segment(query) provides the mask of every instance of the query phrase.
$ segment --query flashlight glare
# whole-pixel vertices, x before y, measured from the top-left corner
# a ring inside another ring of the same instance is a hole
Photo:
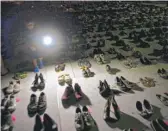
[[[52,38],[49,36],[45,36],[43,40],[44,44],[46,45],[50,45],[52,42]]]

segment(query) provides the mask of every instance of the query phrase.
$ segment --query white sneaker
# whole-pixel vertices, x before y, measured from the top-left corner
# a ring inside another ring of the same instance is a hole
[[[63,84],[65,82],[64,79],[64,75],[62,75],[58,77],[58,82],[59,84]]]
[[[9,94],[13,93],[13,89],[14,85],[12,80],[10,83],[9,81],[9,85],[6,89],[6,93]]]
[[[65,74],[64,77],[65,82],[69,84],[72,83],[72,79],[70,78],[69,74]]]
[[[18,93],[20,90],[20,81],[17,81],[13,88],[13,92],[16,93]]]

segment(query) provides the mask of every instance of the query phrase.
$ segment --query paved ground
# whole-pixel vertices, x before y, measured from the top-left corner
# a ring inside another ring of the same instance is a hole
[[[83,78],[80,70],[76,62],[66,63],[66,67],[64,72],[56,73],[54,70],[54,65],[48,66],[41,70],[44,75],[46,82],[46,87],[44,91],[47,96],[47,102],[48,106],[46,112],[53,117],[52,118],[56,120],[59,126],[59,131],[71,131],[75,130],[74,123],[74,118],[76,105],[87,105],[90,107],[92,115],[95,120],[99,129],[95,128],[92,130],[96,130],[103,131],[101,130],[110,131],[112,130],[117,131],[126,128],[136,128],[138,131],[149,126],[151,120],[160,117],[168,117],[168,108],[163,105],[156,97],[156,93],[163,93],[168,91],[167,86],[167,81],[162,79],[157,75],[156,70],[160,67],[164,67],[168,70],[168,65],[164,64],[160,64],[149,66],[145,66],[129,70],[124,68],[122,64],[117,60],[113,60],[111,63],[111,67],[120,69],[122,71],[116,74],[119,76],[122,75],[128,78],[128,80],[135,82],[139,82],[139,77],[143,77],[146,76],[154,78],[157,82],[156,87],[150,88],[146,88],[139,84],[139,85],[144,90],[138,89],[133,91],[133,93],[122,93],[118,96],[116,96],[116,100],[120,108],[122,113],[121,120],[115,123],[106,123],[103,119],[103,110],[105,103],[105,99],[101,97],[99,93],[97,88],[99,81],[106,79],[112,88],[116,88],[115,83],[115,75],[110,75],[105,72],[105,65],[97,65],[92,59],[91,62],[92,66],[91,70],[96,74],[93,78]],[[16,117],[15,126],[14,131],[29,131],[33,129],[35,118],[29,118],[27,114],[27,106],[29,102],[30,96],[33,93],[30,88],[34,78],[34,73],[30,72],[27,78],[22,80],[21,83],[22,90],[17,97],[20,98],[20,102],[17,103],[17,108],[13,115],[17,116]],[[73,105],[69,107],[63,107],[61,100],[62,95],[66,86],[60,86],[57,81],[57,76],[65,72],[70,74],[73,79],[73,83],[78,82],[81,86],[83,91],[86,95],[85,99],[80,102]],[[150,120],[146,120],[138,115],[136,109],[135,104],[137,100],[143,101],[143,99],[148,99],[154,107],[154,115],[150,119]],[[6,86],[12,75],[8,75],[2,78],[2,87]],[[40,92],[34,92],[38,96]]]

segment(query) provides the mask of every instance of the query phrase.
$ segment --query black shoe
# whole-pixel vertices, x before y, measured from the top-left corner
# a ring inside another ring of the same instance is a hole
[[[106,92],[108,92],[109,95],[111,95],[111,90],[106,80],[104,80],[104,84]]]
[[[84,127],[84,123],[83,116],[81,109],[78,107],[76,108],[75,117],[75,127],[77,131],[83,131]]]
[[[8,100],[8,96],[4,96],[6,97],[2,99],[1,102],[1,113],[3,113],[3,112],[6,108],[6,107]]]
[[[122,80],[118,77],[116,77],[117,85],[119,86],[120,90],[125,91],[127,91],[131,89],[127,87]]]
[[[30,101],[28,107],[28,114],[35,114],[37,111],[37,98],[35,94],[32,94],[30,97]]]
[[[159,94],[156,94],[156,97],[166,106],[168,106],[168,98],[165,97]]]
[[[82,95],[83,95],[81,88],[78,83],[75,83],[74,88],[75,92],[75,96],[78,100],[79,99],[83,97]]]
[[[42,90],[45,88],[45,82],[42,74],[41,72],[39,76],[40,80],[39,89]]]
[[[84,105],[82,110],[83,112],[83,116],[84,120],[83,118],[85,124],[87,128],[89,128],[93,126],[93,120],[91,114],[89,112],[87,107],[85,106]]]
[[[46,96],[44,92],[41,92],[40,97],[39,95],[38,106],[38,112],[39,114],[43,114],[47,107],[47,105]]]
[[[111,103],[110,98],[108,98],[104,108],[104,117],[103,115],[104,119],[104,120],[108,120],[110,117],[110,107]]]
[[[145,109],[148,114],[149,115],[153,114],[153,109],[150,103],[150,102],[145,99],[144,98],[143,104]]]
[[[140,61],[141,63],[145,65],[146,65],[146,64],[143,58],[141,56]]]
[[[160,119],[156,119],[156,122],[166,131],[168,131],[168,126],[164,121]]]
[[[6,106],[7,110],[11,112],[11,113],[15,111],[16,109],[16,105],[15,100],[16,102],[15,97],[14,95],[11,95],[9,100],[8,101]]]
[[[44,131],[44,127],[40,117],[41,116],[37,114],[35,120],[34,131]]]
[[[106,65],[106,71],[110,73],[111,71],[111,69],[110,65]]]
[[[141,102],[139,101],[136,102],[136,107],[139,113],[142,117],[146,117],[148,115],[146,111],[147,110],[144,110]]]
[[[68,100],[73,93],[74,95],[74,91],[72,86],[70,85],[66,87],[64,93],[62,97],[62,100]]]
[[[11,114],[9,111],[6,111],[2,114],[1,119],[1,130],[3,131],[7,131],[11,129],[12,127],[13,129],[13,123],[11,117],[12,119]]]
[[[129,87],[128,86],[134,85],[133,84],[133,83],[129,81],[125,78],[122,76],[121,75],[120,79],[123,83],[127,85],[128,88],[131,88]]]
[[[151,126],[154,131],[167,131],[163,129],[162,128],[154,119],[153,122],[152,120],[150,124]]]
[[[102,92],[103,91],[105,87],[104,88],[104,83],[100,80],[99,79],[99,84],[98,89],[99,87],[99,92]]]
[[[151,65],[152,63],[150,60],[145,57],[144,56],[144,60],[147,65]]]
[[[44,119],[44,123],[43,121],[45,129],[44,131],[58,131],[58,127],[56,122],[47,114],[45,113],[43,117]]]
[[[111,98],[112,105],[114,110],[114,113],[117,119],[119,120],[121,116],[120,111],[120,110],[116,101],[114,97],[114,94]]]
[[[161,70],[162,75],[163,74],[167,74],[167,72],[163,67]]]
[[[122,85],[120,84],[122,83],[120,78],[118,77],[116,77],[116,81],[118,86]]]
[[[161,69],[158,69],[157,73],[160,75],[162,75],[162,73]]]
[[[38,89],[39,83],[39,78],[37,73],[36,72],[35,79],[33,82],[33,87],[34,89]]]

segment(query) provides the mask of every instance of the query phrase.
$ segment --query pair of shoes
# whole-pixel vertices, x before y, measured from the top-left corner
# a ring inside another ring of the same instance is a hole
[[[111,104],[114,110],[114,114],[115,116],[119,121],[120,117],[120,111],[117,103],[114,97],[114,95],[110,95],[112,96],[109,96],[105,105],[104,110],[104,115],[103,116],[104,120],[109,120],[110,118],[110,110]]]
[[[141,58],[142,57],[142,53],[139,51],[133,51],[132,56],[136,58]]]
[[[117,84],[122,91],[128,91],[132,89],[128,86],[127,87],[128,83],[124,77],[119,77],[121,78],[117,77],[116,76],[116,80]],[[126,83],[126,84],[125,85],[125,83]]]
[[[65,74],[58,76],[58,82],[60,85],[64,85],[65,83],[70,84],[72,83],[72,80],[69,74]]]
[[[104,52],[99,48],[95,48],[93,51],[93,56],[100,54],[104,54]]]
[[[104,97],[108,97],[113,94],[113,93],[108,84],[106,80],[105,79],[103,83],[100,79],[99,83],[99,87],[98,85],[99,91],[99,93]]]
[[[168,98],[159,94],[156,94],[156,97],[166,106],[168,106]],[[167,93],[166,93],[165,94],[167,97],[168,95]]]
[[[129,60],[124,61],[124,66],[129,69],[134,68],[138,67],[137,66],[137,63],[133,61],[128,59]]]
[[[117,52],[117,56],[115,57],[119,60],[122,60],[126,58],[126,57],[122,55],[122,54]]]
[[[105,52],[108,52],[110,54],[116,54],[116,52],[115,48],[108,48],[110,49]]]
[[[94,58],[98,64],[105,64],[109,62],[105,56],[103,55],[105,54],[97,54],[99,55],[95,55]]]
[[[146,77],[143,79],[144,78],[140,78],[140,82],[146,87],[155,87],[156,83],[155,85],[156,80],[155,82],[153,78]]]
[[[164,121],[160,119],[157,119],[152,121],[151,122],[150,124],[152,128],[154,131],[168,131],[168,126]]]
[[[44,120],[42,123],[40,115],[37,114],[35,120],[34,131],[58,131],[58,127],[56,122],[47,114],[45,113],[43,116],[43,120]]]
[[[140,60],[141,63],[145,65],[151,65],[152,63],[148,58],[144,57],[145,58],[141,57]]]
[[[81,99],[83,97],[83,93],[81,89],[81,88],[78,83],[75,83],[74,88],[74,90],[72,86],[73,85],[68,85],[66,88],[62,97],[62,100],[66,100],[71,99],[69,98],[73,95],[75,95],[76,99]]]
[[[37,101],[37,96],[34,94],[33,93],[30,97],[30,101],[27,108],[28,108],[28,113],[29,115],[33,115],[37,113],[37,111],[40,115],[41,114],[46,110],[47,106],[46,96],[44,92],[41,92],[39,97],[38,104]]]
[[[16,103],[15,96],[14,95],[10,95],[10,97],[8,96],[4,96],[6,97],[2,99],[1,104],[1,109],[2,113],[6,111],[10,111],[8,112],[13,113],[16,109]]]
[[[38,75],[36,72],[35,79],[33,82],[33,87],[32,88],[36,90],[38,89],[43,90],[45,87],[45,81],[43,76],[41,72],[39,76]],[[40,79],[40,84],[39,81],[39,77]]]
[[[145,99],[144,98],[143,105],[141,105],[143,104],[139,101],[136,102],[136,107],[139,112],[139,114],[143,117],[151,116],[153,113],[153,109],[149,101]]]
[[[10,80],[9,85],[5,90],[5,93],[8,94],[18,93],[20,90],[20,81],[18,81],[20,80],[16,81],[15,85],[12,80],[11,82]]]
[[[165,79],[168,79],[168,73],[163,67],[162,69],[158,69],[157,74],[158,72],[159,76]]]
[[[55,71],[58,72],[63,71],[65,68],[65,64],[59,64],[55,66]]]
[[[8,111],[6,111],[2,113],[1,120],[1,130],[3,131],[7,131],[13,129],[13,125],[11,113]]]
[[[77,131],[82,131],[87,128],[91,128],[94,124],[94,120],[89,112],[88,108],[85,106],[84,105],[81,111],[80,107],[77,107],[75,113],[75,127]]]
[[[83,76],[85,77],[89,77],[92,76],[92,73],[88,67],[81,67]]]

